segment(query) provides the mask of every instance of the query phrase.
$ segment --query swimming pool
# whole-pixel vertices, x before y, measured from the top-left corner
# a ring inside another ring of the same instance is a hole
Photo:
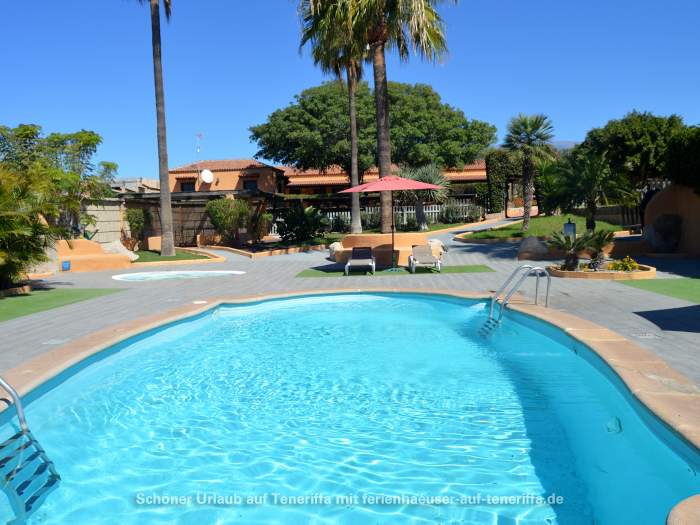
[[[212,271],[182,270],[180,271],[156,271],[138,272],[114,275],[112,279],[120,281],[134,282],[141,281],[155,281],[175,279],[193,279],[215,277],[220,277],[236,275],[242,275],[246,273],[245,271],[236,271],[232,270],[228,271]]]
[[[108,523],[405,523],[413,519],[427,522],[555,524],[661,524],[673,505],[700,490],[698,453],[653,420],[583,346],[542,322],[509,311],[503,325],[487,340],[475,334],[486,318],[485,303],[441,296],[394,294],[342,294],[275,300],[246,305],[224,306],[121,343],[74,374],[65,374],[30,398],[26,418],[63,478],[60,486],[31,519],[31,523],[65,524]],[[12,432],[5,421],[3,436]]]

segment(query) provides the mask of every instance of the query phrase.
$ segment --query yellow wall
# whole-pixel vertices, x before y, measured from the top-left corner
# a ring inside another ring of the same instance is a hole
[[[276,176],[276,172],[269,168],[254,168],[256,169],[239,170],[213,171],[214,179],[211,184],[206,184],[202,182],[197,171],[189,173],[177,173],[169,172],[170,189],[173,193],[181,191],[181,182],[187,182],[182,177],[191,175],[190,180],[195,180],[195,191],[244,190],[244,180],[257,180],[259,190],[272,193],[277,192]]]

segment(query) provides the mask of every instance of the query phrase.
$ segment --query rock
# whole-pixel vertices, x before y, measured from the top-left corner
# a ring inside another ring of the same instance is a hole
[[[343,246],[341,242],[333,242],[329,247],[329,257],[332,261],[336,261],[335,252],[343,248]]]
[[[120,254],[127,255],[132,262],[138,259],[139,257],[137,254],[129,250],[119,241],[112,241],[112,242],[101,244],[102,250],[106,253]]]
[[[520,244],[517,256],[518,260],[538,260],[547,258],[549,251],[548,247],[544,242],[533,236],[524,238]]]

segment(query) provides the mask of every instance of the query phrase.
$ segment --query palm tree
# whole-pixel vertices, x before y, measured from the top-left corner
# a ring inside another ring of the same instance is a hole
[[[549,142],[553,137],[553,127],[549,118],[543,114],[529,115],[519,114],[510,121],[504,143],[505,148],[520,153],[522,160],[522,179],[524,203],[523,223],[522,230],[527,231],[529,227],[534,186],[534,179],[536,168],[536,162],[551,155]]]
[[[424,203],[429,202],[445,203],[449,197],[450,182],[445,177],[442,170],[437,165],[428,165],[419,167],[410,167],[402,168],[399,174],[400,176],[426,183],[441,186],[443,189],[435,190],[425,190],[400,192],[397,200],[405,200],[414,203],[416,219],[420,231],[427,231],[428,227],[427,220],[424,209]]]
[[[169,182],[166,131],[164,94],[161,53],[160,14],[160,0],[139,0],[142,4],[148,1],[150,5],[154,78],[156,105],[158,152],[159,166],[160,194],[161,253],[164,256],[175,256],[172,212]],[[172,0],[162,0],[166,18],[168,21],[171,15]]]
[[[626,174],[612,170],[605,155],[591,152],[578,153],[575,151],[559,164],[559,171],[563,208],[568,211],[581,205],[585,205],[586,228],[591,232],[595,230],[597,210],[599,203],[607,204],[611,201],[618,203],[630,205],[636,203],[639,195]]]
[[[402,60],[408,59],[410,46],[420,55],[430,60],[435,60],[446,51],[446,45],[443,21],[437,12],[437,4],[443,0],[355,0],[354,19],[354,26],[362,35],[362,39],[370,50],[373,66],[377,130],[377,152],[380,178],[391,175],[391,157],[389,107],[385,53],[387,46],[395,48]],[[387,191],[381,194],[381,230],[386,233],[391,231],[391,198]],[[313,0],[321,3],[334,0]]]
[[[350,120],[350,139],[351,149],[350,178],[351,186],[357,186],[359,182],[357,114],[356,103],[356,95],[357,85],[362,76],[362,61],[365,55],[363,41],[359,40],[353,27],[353,0],[348,0],[337,2],[316,2],[312,0],[300,0],[300,14],[302,21],[302,30],[301,47],[310,42],[315,64],[320,66],[324,72],[335,74],[340,80],[345,71],[348,90],[348,105]],[[351,233],[362,233],[360,201],[360,193],[351,193]]]
[[[548,245],[564,252],[565,256],[564,264],[562,266],[562,270],[575,271],[578,269],[580,252],[588,248],[591,241],[591,234],[587,232],[577,237],[566,235],[560,232],[554,232],[548,241]]]

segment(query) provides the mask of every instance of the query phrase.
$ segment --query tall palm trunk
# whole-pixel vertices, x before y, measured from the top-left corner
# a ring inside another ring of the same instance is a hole
[[[532,160],[528,157],[526,157],[523,162],[523,177],[522,181],[523,187],[523,221],[522,230],[527,231],[529,227],[533,194],[534,187],[533,186],[533,180],[534,166]]]
[[[590,232],[595,231],[596,223],[597,208],[597,204],[594,197],[587,201],[586,210],[586,229]]]
[[[347,67],[347,76],[349,103],[350,125],[351,149],[351,159],[350,182],[353,187],[359,185],[358,146],[357,115],[356,102],[357,75],[353,67]],[[360,193],[351,193],[351,233],[362,233],[361,217],[360,198]]]
[[[372,45],[376,113],[377,135],[377,145],[379,176],[384,177],[391,175],[391,159],[390,138],[389,105],[387,82],[386,77],[385,42],[381,41]],[[381,233],[389,233],[392,229],[392,205],[390,192],[381,192],[380,202],[381,206]]]
[[[161,253],[164,256],[175,256],[171,200],[169,183],[164,94],[161,53],[160,12],[159,0],[150,0],[152,37],[153,62],[156,105],[160,192]]]

